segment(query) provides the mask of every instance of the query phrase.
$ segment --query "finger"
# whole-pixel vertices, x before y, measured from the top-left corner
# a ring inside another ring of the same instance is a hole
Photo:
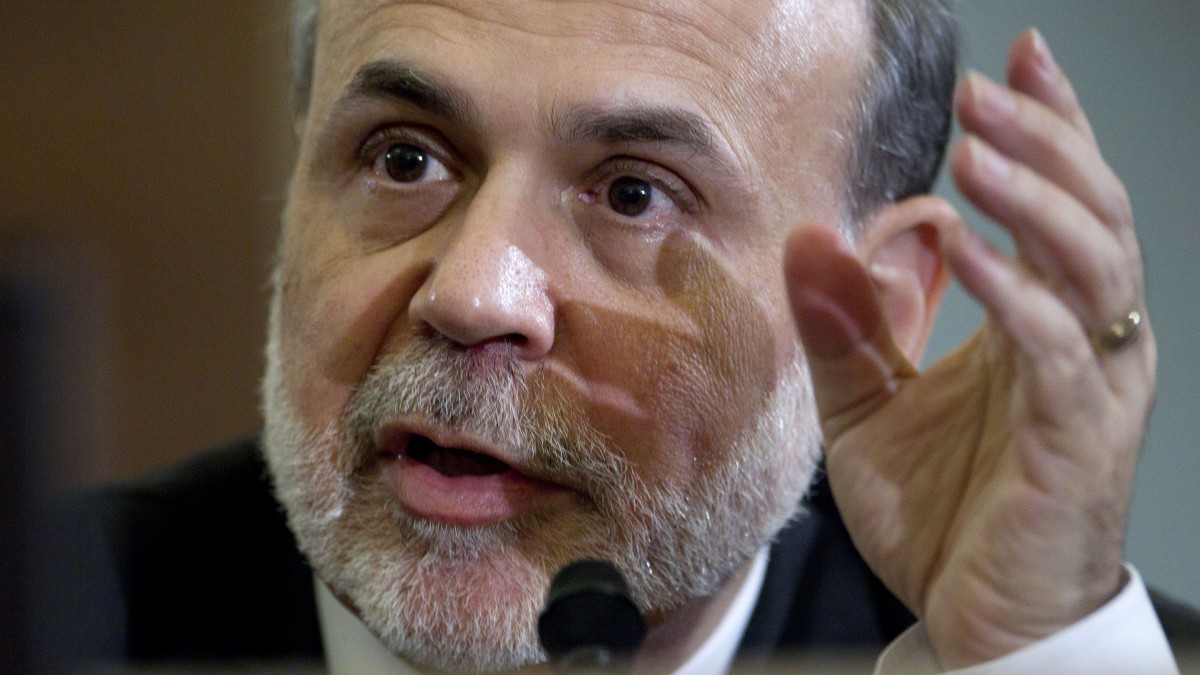
[[[951,268],[964,288],[984,306],[990,324],[998,328],[1026,366],[1023,370],[1032,386],[1027,392],[1034,400],[1034,416],[1052,419],[1054,413],[1079,404],[1085,409],[1096,404],[1092,397],[1107,386],[1085,331],[1067,307],[1036,278],[973,231],[964,228],[960,236],[947,241],[945,253]]]
[[[977,138],[968,137],[955,151],[951,160],[951,169],[960,191],[982,211],[1011,232],[1022,257],[1039,277],[1056,290],[1088,331],[1100,331],[1141,301],[1141,260],[1136,249],[1131,251],[1095,220],[1094,216],[1056,185],[1024,166],[1011,161]]]
[[[1007,68],[1007,81],[1014,90],[1021,92],[1042,103],[1069,122],[1076,130],[1095,146],[1096,142],[1093,130],[1070,82],[1058,65],[1045,39],[1036,29],[1028,29],[1016,38],[1009,53]]]
[[[1030,97],[1003,87],[976,73],[964,77],[956,93],[955,106],[963,129],[986,140],[999,151],[1044,176],[1077,199],[1126,243],[1133,243],[1131,211],[1127,195],[1120,180],[1104,160],[1092,139],[1083,135],[1057,112]]]
[[[793,313],[809,365],[815,397],[828,447],[844,431],[889,399],[902,379],[915,375],[916,371],[893,342],[879,301],[868,274],[851,246],[834,228],[812,225],[799,228],[790,236],[785,248],[784,271]]]

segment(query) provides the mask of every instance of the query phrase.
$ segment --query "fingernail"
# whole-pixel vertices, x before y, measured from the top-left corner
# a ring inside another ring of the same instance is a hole
[[[1008,179],[1012,171],[1012,164],[1002,155],[985,143],[975,138],[968,139],[974,165],[988,178],[998,181],[1002,181]]]
[[[1040,66],[1043,70],[1049,74],[1053,74],[1058,73],[1059,69],[1048,44],[1043,35],[1035,28],[1031,29],[1034,51]]]
[[[977,101],[982,108],[993,116],[999,118],[1006,118],[1015,112],[1017,103],[1015,97],[1006,89],[992,82],[987,78],[977,73],[973,73],[969,75],[971,87],[975,93]]]

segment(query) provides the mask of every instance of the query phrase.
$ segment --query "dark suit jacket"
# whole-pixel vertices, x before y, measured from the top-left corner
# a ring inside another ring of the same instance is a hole
[[[321,659],[321,647],[311,573],[296,547],[281,510],[272,496],[257,440],[248,440],[202,455],[133,484],[105,486],[77,496],[58,514],[39,585],[48,600],[33,632],[47,639],[41,651],[108,660],[145,662],[166,661],[211,662],[268,659]],[[833,650],[857,650],[875,654],[913,621],[913,617],[878,581],[855,551],[822,480],[811,495],[809,515],[787,526],[772,546],[765,584],[748,626],[738,657],[751,660],[775,657],[781,650],[802,655]],[[1156,607],[1174,646],[1200,646],[1200,613],[1156,596]]]

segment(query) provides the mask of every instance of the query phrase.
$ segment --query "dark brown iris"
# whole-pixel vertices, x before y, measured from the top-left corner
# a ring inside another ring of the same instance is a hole
[[[421,178],[427,169],[428,159],[426,152],[420,148],[411,144],[401,143],[393,145],[388,148],[384,157],[385,167],[389,177],[399,182],[413,182]]]
[[[610,207],[615,211],[625,216],[632,217],[639,215],[645,212],[650,205],[653,187],[644,180],[628,176],[623,176],[610,183],[607,197]]]

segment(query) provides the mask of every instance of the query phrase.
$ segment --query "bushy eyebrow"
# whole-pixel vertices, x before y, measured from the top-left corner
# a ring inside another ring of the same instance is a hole
[[[714,151],[714,135],[706,119],[689,111],[670,107],[636,104],[613,108],[603,108],[584,106],[573,108],[552,117],[550,127],[555,138],[567,144],[589,141],[609,144],[632,143],[657,143],[683,146],[697,154],[712,155]]]
[[[352,80],[334,107],[336,109],[350,105],[360,99],[393,99],[404,102],[438,116],[462,123],[470,123],[478,114],[469,96],[457,88],[421,70],[390,60],[380,60],[365,64],[357,70]]]

